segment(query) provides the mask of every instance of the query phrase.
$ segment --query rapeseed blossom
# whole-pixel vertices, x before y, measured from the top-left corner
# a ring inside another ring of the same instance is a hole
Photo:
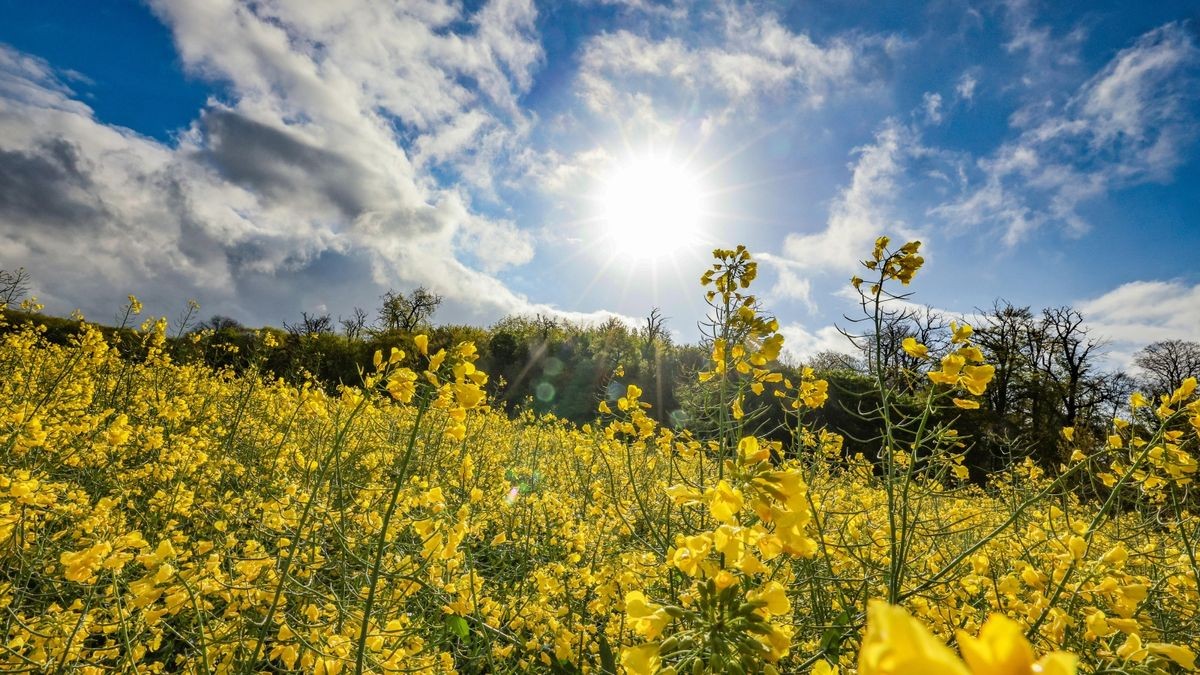
[[[746,248],[720,249],[702,280],[715,320],[696,385],[713,397],[711,433],[663,427],[639,388],[614,368],[614,399],[599,402],[596,422],[579,427],[531,411],[512,416],[495,405],[474,343],[433,345],[425,335],[375,354],[360,386],[289,385],[256,369],[215,371],[171,359],[161,320],[134,331],[145,358],[125,360],[98,328],[83,323],[68,345],[52,344],[34,324],[0,326],[0,600],[7,631],[0,667],[28,672],[493,672],[802,672],[1014,674],[1109,671],[1192,672],[1200,622],[1194,502],[1200,407],[1193,378],[1155,401],[1137,393],[1096,444],[1082,426],[1062,429],[1065,465],[1060,472],[1017,460],[983,484],[965,483],[964,437],[940,413],[979,408],[995,374],[967,325],[954,324],[935,351],[911,338],[901,345],[927,398],[919,418],[896,405],[900,429],[869,459],[858,441],[811,424],[811,415],[839,395],[818,370],[780,366],[785,343],[777,322],[750,292],[758,267]],[[854,286],[880,300],[895,281],[908,286],[924,263],[916,241],[892,251],[883,236],[864,265],[877,276]],[[756,428],[756,409],[771,402],[787,410],[788,430]],[[1074,488],[1085,479],[1104,497],[1085,499]]]

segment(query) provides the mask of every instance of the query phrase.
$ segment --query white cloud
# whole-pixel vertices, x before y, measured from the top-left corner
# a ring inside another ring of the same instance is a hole
[[[815,314],[818,309],[812,297],[810,278],[800,276],[800,265],[793,261],[770,253],[756,253],[755,257],[761,263],[765,263],[776,271],[775,283],[770,290],[767,297],[768,301],[795,300],[804,304],[808,311]]]
[[[1171,339],[1200,340],[1200,283],[1192,284],[1176,280],[1172,281],[1135,281],[1124,284],[1099,296],[1078,303],[1078,307],[1098,334],[1110,340],[1125,351],[1131,352],[1152,342]]]
[[[1086,37],[1086,30],[1081,26],[1077,26],[1063,35],[1055,35],[1049,27],[1036,24],[1032,0],[1007,0],[1003,3],[1005,26],[1011,37],[1004,47],[1009,53],[1024,53],[1031,67],[1023,79],[1025,84],[1032,85],[1040,81],[1056,77],[1058,68],[1075,65],[1080,61],[1079,50]]]
[[[943,119],[942,100],[942,96],[937,93],[927,92],[923,94],[922,105],[925,114],[926,122],[936,125],[941,123]]]
[[[784,352],[801,362],[821,352],[830,351],[856,356],[860,355],[850,340],[843,335],[835,326],[825,326],[812,331],[797,322],[781,326],[779,332],[784,336]]]
[[[1199,127],[1194,114],[1200,49],[1185,25],[1169,24],[1148,32],[1118,54],[1059,107],[1048,101],[1019,110],[1010,121],[1020,135],[977,163],[979,179],[970,181],[960,196],[929,211],[956,228],[998,224],[1008,245],[1015,245],[1043,226],[1056,223],[1073,236],[1088,231],[1089,225],[1078,211],[1081,204],[1113,191],[1141,183],[1168,180],[1196,136]]]
[[[978,82],[976,78],[969,73],[963,73],[956,84],[955,91],[960,99],[968,102],[973,100]]]
[[[309,307],[332,301],[284,293],[278,287],[302,272],[309,291],[343,300],[361,291],[414,284],[429,285],[467,313],[556,312],[510,291],[494,274],[531,260],[533,239],[509,220],[487,218],[473,209],[471,191],[488,199],[494,176],[505,173],[507,157],[523,147],[534,120],[519,106],[543,57],[534,26],[537,11],[529,0],[494,0],[471,15],[455,4],[432,1],[395,4],[361,0],[335,5],[273,1],[245,4],[227,0],[152,1],[152,8],[170,29],[184,67],[197,76],[224,85],[222,98],[211,100],[175,143],[163,143],[101,121],[73,90],[68,77],[40,59],[0,46],[0,174],[23,177],[0,188],[0,229],[17,261],[36,271],[39,290],[58,312],[77,306],[103,314],[128,290],[146,293],[162,307],[177,306],[194,293],[245,320],[279,321],[279,298]],[[436,166],[460,176],[465,188],[448,189],[431,172]]]
[[[910,129],[889,118],[876,134],[872,143],[855,149],[857,159],[853,166],[850,184],[834,199],[825,230],[810,234],[789,234],[784,241],[783,256],[802,268],[824,268],[850,272],[857,270],[859,261],[878,235],[890,233],[906,236],[912,232],[897,221],[891,207],[897,191],[897,181],[904,173],[905,160],[920,149]]]
[[[833,94],[863,90],[878,80],[874,64],[891,56],[900,44],[894,39],[865,36],[837,37],[820,44],[806,34],[791,31],[771,13],[760,13],[732,2],[699,17],[715,24],[705,40],[685,40],[678,37],[656,38],[625,29],[592,37],[582,51],[577,87],[580,98],[593,114],[620,122],[623,128],[640,128],[651,134],[669,134],[681,124],[693,124],[708,134],[738,118],[754,115],[765,100],[812,108],[822,106]],[[698,105],[702,112],[679,117],[679,109]]]

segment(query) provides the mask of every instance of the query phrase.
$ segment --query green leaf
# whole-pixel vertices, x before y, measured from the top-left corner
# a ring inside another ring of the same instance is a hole
[[[601,665],[601,671],[606,675],[616,675],[617,671],[615,656],[609,643],[604,634],[600,632],[599,637],[599,653]]]
[[[824,632],[819,648],[828,658],[831,662],[835,664],[839,663],[839,658],[841,654],[841,646],[846,634],[846,627],[849,625],[851,618],[848,611],[843,610],[835,620],[833,625]]]
[[[468,637],[470,631],[468,623],[462,616],[452,615],[446,618],[446,626],[452,632],[460,638],[465,639]]]

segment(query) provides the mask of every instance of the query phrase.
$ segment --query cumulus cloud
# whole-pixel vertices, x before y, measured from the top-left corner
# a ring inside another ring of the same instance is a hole
[[[1122,365],[1127,365],[1136,351],[1153,342],[1172,339],[1195,340],[1200,336],[1200,283],[1192,284],[1177,280],[1152,280],[1125,283],[1099,296],[1077,303],[1095,334],[1108,340],[1112,359]]]
[[[931,214],[959,228],[994,224],[1002,228],[1004,241],[1012,246],[1046,225],[1057,225],[1073,236],[1086,232],[1090,226],[1079,212],[1080,205],[1118,189],[1146,182],[1167,180],[1184,159],[1199,127],[1195,114],[1197,73],[1200,51],[1192,34],[1183,24],[1171,23],[1148,32],[1120,52],[1059,107],[1048,101],[1022,108],[1010,121],[1019,135],[979,161],[963,192],[956,198],[931,210]]]
[[[730,3],[699,19],[714,23],[711,31],[695,31],[695,38],[655,37],[625,29],[592,37],[583,49],[577,82],[578,94],[591,113],[622,121],[623,126],[644,129],[650,134],[668,134],[682,124],[692,125],[706,135],[726,125],[740,115],[754,115],[764,102],[788,103],[811,109],[823,105],[832,95],[866,89],[878,81],[880,65],[887,62],[902,43],[896,38],[858,35],[835,37],[820,43],[804,33],[791,31],[771,13],[757,13],[744,6]]]
[[[907,159],[922,151],[912,131],[894,119],[888,119],[877,132],[872,142],[855,149],[856,159],[852,166],[850,183],[839,193],[831,206],[825,229],[809,234],[793,233],[786,236],[783,246],[783,255],[799,267],[853,271],[857,269],[859,260],[877,236],[885,232],[907,236],[912,231],[897,222],[893,208],[899,180],[905,175]]]
[[[781,326],[779,331],[784,337],[784,352],[801,363],[822,352],[833,352],[855,356],[860,355],[853,343],[834,326],[823,326],[814,331],[810,330],[800,323],[792,323]]]
[[[168,144],[103,122],[73,89],[73,78],[40,59],[0,45],[0,228],[14,261],[35,270],[40,294],[59,312],[78,306],[104,313],[127,291],[143,292],[155,307],[177,306],[195,294],[248,321],[279,321],[278,312],[331,304],[334,296],[371,302],[382,288],[421,283],[435,288],[466,313],[553,311],[511,291],[494,275],[533,258],[533,238],[512,221],[483,216],[472,203],[494,197],[493,177],[504,174],[510,150],[522,147],[533,121],[519,104],[544,56],[535,29],[536,9],[526,0],[494,0],[471,14],[455,4],[434,1],[396,4],[361,1],[340,4],[188,0],[150,4],[171,31],[182,62],[192,74],[219,85],[222,91]],[[277,281],[304,273],[304,288],[319,298],[291,294],[282,310]]]
[[[776,276],[774,284],[770,290],[767,299],[771,301],[786,300],[793,300],[802,302],[810,313],[816,313],[818,309],[812,297],[811,280],[802,274],[801,266],[794,261],[769,253],[756,253],[755,257],[759,261],[774,269]]]

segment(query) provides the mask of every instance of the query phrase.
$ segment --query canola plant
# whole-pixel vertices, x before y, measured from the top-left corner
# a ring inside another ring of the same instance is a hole
[[[702,280],[710,307],[711,362],[697,377],[711,390],[713,432],[703,437],[657,424],[635,385],[599,405],[596,423],[580,427],[529,413],[512,418],[489,404],[474,344],[432,345],[424,335],[414,338],[415,353],[378,353],[359,386],[324,389],[173,361],[164,349],[166,321],[147,321],[138,332],[144,358],[125,358],[86,322],[71,345],[51,345],[33,324],[6,326],[0,351],[0,671],[39,673],[391,673],[412,672],[1010,674],[1193,671],[1200,632],[1199,520],[1193,511],[1200,404],[1193,379],[1156,403],[1136,394],[1101,448],[1075,442],[1072,429],[1063,429],[1064,463],[1054,473],[1022,462],[973,483],[963,462],[964,439],[936,411],[975,408],[994,375],[966,325],[953,325],[950,349],[939,356],[910,338],[902,348],[925,364],[921,409],[915,414],[879,379],[880,454],[866,458],[837,434],[807,426],[805,412],[826,404],[828,384],[809,368],[789,377],[776,364],[784,343],[777,323],[748,291],[758,270],[748,250],[719,250]],[[917,241],[894,249],[881,237],[854,285],[869,321],[879,322],[897,284],[907,285],[923,264]],[[791,414],[790,444],[755,435],[745,402],[769,391]],[[1084,499],[1071,487],[1092,476],[1104,490]]]

